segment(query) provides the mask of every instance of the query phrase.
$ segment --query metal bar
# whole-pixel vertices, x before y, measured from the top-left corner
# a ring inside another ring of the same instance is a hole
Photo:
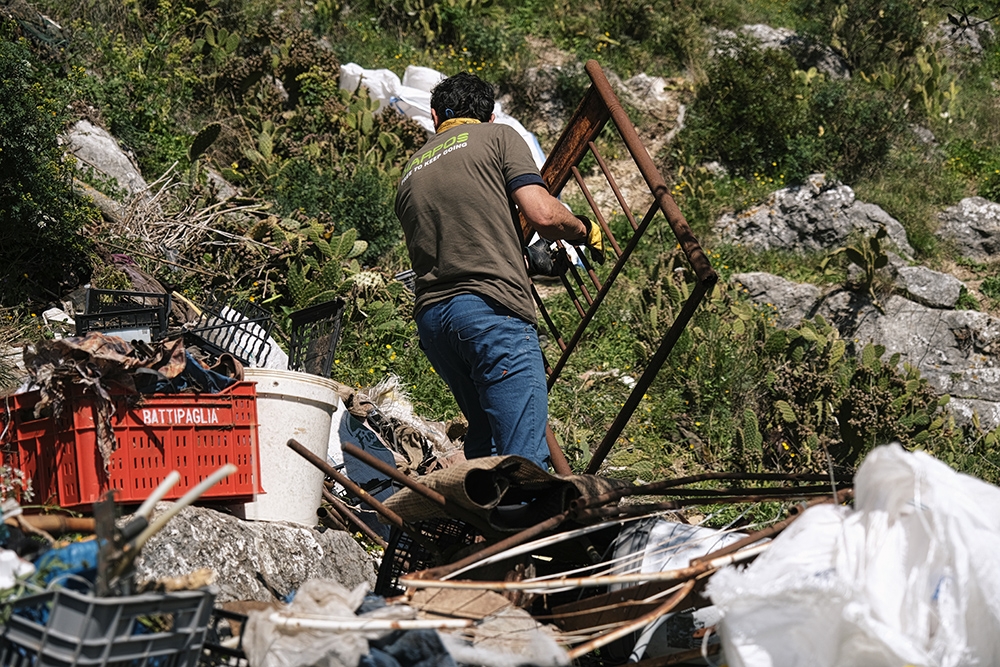
[[[608,454],[658,373],[689,320],[700,303],[707,289],[712,286],[709,282],[699,281],[694,287],[691,295],[664,336],[659,347],[629,396],[592,458],[586,471],[587,474],[596,474]]]
[[[626,487],[596,496],[573,500],[570,504],[571,509],[582,509],[604,505],[610,502],[616,502],[624,497],[634,495],[657,495],[669,489],[707,481],[725,480],[729,481],[784,482],[823,482],[829,480],[829,475],[809,474],[715,472],[664,480],[647,484]],[[842,477],[835,480],[839,483],[851,483],[852,477]]]
[[[573,166],[572,171],[573,175],[584,196],[595,216],[597,221],[605,235],[610,241],[617,257],[621,257],[621,250],[606,221],[584,180],[582,175],[577,166]]]
[[[356,528],[369,539],[383,548],[387,548],[387,544],[385,540],[359,518],[347,505],[337,498],[328,490],[324,487],[323,492],[323,497],[343,518],[343,519]]]
[[[658,209],[654,202],[640,225],[640,229],[630,240],[618,261],[612,269],[601,289],[598,293],[593,304],[588,312],[583,314],[583,318],[556,364],[548,379],[548,386],[550,390],[570,356],[582,337],[583,333],[592,319],[607,293],[613,285],[615,280],[630,257],[643,233],[647,228]]]
[[[475,564],[489,557],[529,541],[542,534],[558,527],[568,516],[568,512],[563,512],[533,526],[482,549],[477,552],[455,562],[408,575],[400,578],[400,584],[406,586],[408,581],[415,580],[440,579],[470,565]]]
[[[564,453],[560,447],[550,423],[546,423],[546,440],[550,456],[550,460],[553,468],[558,475],[572,475],[572,470]]]
[[[853,498],[853,488],[839,490],[835,496],[827,496],[813,499],[805,503],[803,508],[794,507],[789,510],[793,515],[786,519],[754,533],[750,534],[734,543],[699,558],[692,559],[691,565],[696,566],[712,559],[728,555],[736,552],[742,548],[779,533],[804,513],[804,510],[816,505],[831,503],[842,504]]]
[[[570,265],[569,271],[573,276],[576,283],[588,304],[588,308],[592,305],[594,300],[591,296],[575,265]],[[592,276],[595,286],[599,289],[599,284],[596,280],[596,276],[594,276],[591,268],[587,271]]]
[[[587,144],[595,157],[601,170],[613,191],[622,209],[634,231],[638,228],[636,221],[615,180],[597,147],[595,143],[592,141]]]
[[[557,196],[571,176],[571,167],[579,163],[586,153],[588,143],[596,139],[611,116],[608,107],[596,86],[591,86],[580,103],[542,168],[541,175],[548,186],[549,192]]]
[[[635,663],[630,667],[669,667],[675,665],[679,665],[686,664],[690,662],[699,662],[703,657],[703,649],[697,648],[667,655],[648,659]],[[721,651],[721,644],[710,644],[704,652],[704,655],[715,655]]]
[[[599,97],[603,101],[614,124],[650,190],[672,229],[699,282],[703,282],[714,285],[718,278],[684,217],[669,193],[669,187],[663,179],[612,89],[598,62],[590,59],[586,64],[585,68],[593,84],[591,90],[596,90]],[[596,134],[588,140],[596,139]]]
[[[355,458],[385,475],[391,479],[434,503],[450,516],[470,524],[487,534],[489,530],[488,524],[468,510],[449,501],[445,496],[399,471],[395,466],[388,464],[349,442],[343,442],[342,447],[343,452]]]
[[[350,479],[341,473],[300,443],[294,439],[289,439],[286,445],[292,449],[343,487],[377,512],[393,525],[408,532],[412,532],[405,524],[404,520],[396,513],[389,509]]]
[[[556,326],[536,289],[534,283],[530,283],[531,291],[533,297],[545,322],[561,350],[566,350],[566,344]]]
[[[693,579],[684,584],[681,588],[654,610],[629,623],[623,625],[599,637],[578,646],[567,652],[568,657],[571,661],[579,658],[618,639],[641,629],[672,610],[691,594],[697,582]]]
[[[560,280],[562,283],[573,304],[575,305],[578,312],[582,318],[586,318],[587,313],[580,303],[568,280],[564,274],[560,276]]]
[[[828,497],[830,489],[825,487],[819,491],[815,491],[799,493],[779,493],[748,495],[739,495],[720,497],[694,497],[649,504],[627,505],[587,509],[574,513],[573,519],[582,522],[603,521],[609,518],[614,518],[640,516],[679,509],[694,505],[718,505],[775,501],[787,501],[795,498]]]

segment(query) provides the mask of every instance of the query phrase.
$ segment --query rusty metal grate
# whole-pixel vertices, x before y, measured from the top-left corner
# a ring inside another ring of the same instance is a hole
[[[657,168],[597,62],[592,60],[585,65],[592,84],[551,153],[541,172],[551,194],[560,197],[571,178],[579,188],[609,243],[608,255],[617,259],[602,281],[586,257],[581,254],[582,271],[575,266],[560,279],[580,318],[568,342],[557,329],[534,285],[532,289],[536,303],[549,330],[561,350],[560,358],[548,370],[548,386],[550,390],[579,344],[586,330],[642,238],[656,221],[665,219],[694,274],[696,283],[602,441],[593,455],[586,473],[595,473],[624,429],[646,391],[652,383],[697,307],[719,278],[669,192],[669,187]],[[651,201],[642,217],[637,219],[595,142],[609,121],[613,124],[635,166],[647,186]],[[616,238],[608,224],[609,216],[602,210],[579,168],[588,155],[593,157],[613,194],[618,210],[627,218],[631,232],[627,238]],[[527,241],[530,231],[522,218],[522,230]]]

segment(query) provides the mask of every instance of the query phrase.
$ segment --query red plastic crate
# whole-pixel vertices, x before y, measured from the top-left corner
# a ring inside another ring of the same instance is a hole
[[[0,447],[4,464],[20,469],[32,483],[32,504],[50,504],[58,501],[55,494],[57,471],[55,456],[50,455],[57,449],[57,431],[51,418],[34,418],[34,409],[40,397],[37,391],[0,398]]]
[[[113,430],[117,445],[109,460],[107,474],[98,451],[94,401],[85,395],[73,395],[59,424],[50,419],[36,420],[42,424],[15,422],[18,455],[21,469],[33,479],[36,500],[76,509],[87,509],[110,489],[116,489],[116,503],[142,503],[169,473],[176,469],[182,477],[165,498],[176,500],[225,463],[233,463],[239,469],[200,496],[207,501],[246,502],[262,491],[260,485],[255,382],[240,382],[217,394],[178,394],[145,396],[133,407],[125,396],[114,396]],[[26,394],[25,402],[37,401],[37,394]]]

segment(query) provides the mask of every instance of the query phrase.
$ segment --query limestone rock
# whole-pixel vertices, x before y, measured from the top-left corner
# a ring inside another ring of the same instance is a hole
[[[741,285],[755,302],[773,307],[778,315],[778,326],[788,328],[797,326],[802,320],[809,318],[820,296],[820,290],[816,286],[806,283],[796,283],[775,275],[763,272],[753,272],[732,275],[732,282]]]
[[[944,308],[951,309],[955,307],[961,293],[963,283],[950,274],[938,272],[922,266],[908,266],[897,269],[896,283],[911,299],[931,308]]]
[[[819,252],[828,251],[845,244],[854,231],[871,236],[884,224],[889,238],[901,255],[911,258],[913,251],[907,240],[905,230],[901,224],[878,206],[856,201],[854,191],[848,186],[834,182],[829,184],[823,174],[814,174],[804,184],[775,191],[766,202],[736,214],[726,214],[716,222],[714,228],[723,240],[747,246],[759,251],[778,249],[799,252]]]
[[[753,38],[759,42],[762,49],[783,49],[788,51],[802,69],[807,70],[812,67],[831,78],[850,78],[850,70],[845,61],[830,47],[811,41],[786,28],[774,28],[765,24],[750,24],[740,27],[740,32]],[[727,30],[717,31],[717,42],[723,42],[736,36],[735,32]]]
[[[956,424],[963,426],[973,424],[973,414],[977,415],[980,428],[987,432],[1000,426],[1000,402],[972,399],[952,398],[947,407],[955,419]]]
[[[220,589],[219,601],[247,600],[272,601],[276,595],[286,596],[307,580],[316,578],[336,580],[349,589],[363,582],[374,588],[376,570],[372,559],[347,532],[327,530],[323,532],[297,524],[278,522],[249,522],[208,508],[188,507],[183,510],[146,544],[137,563],[137,580],[144,581],[184,575],[201,568],[212,568],[217,574],[215,585]],[[155,512],[156,516],[169,507],[169,503],[159,503]]]
[[[984,44],[990,44],[996,37],[995,30],[989,21],[977,22],[980,20],[973,17],[968,17],[974,25],[964,26],[957,26],[946,20],[940,22],[930,33],[928,37],[928,42],[937,44],[948,58],[959,56],[978,57],[982,55],[984,48]]]
[[[148,189],[148,185],[137,168],[129,157],[120,147],[114,137],[105,130],[94,125],[86,120],[80,120],[71,127],[65,138],[70,151],[74,154],[83,167],[88,167],[105,176],[115,179],[119,187],[124,189],[132,196],[145,195]]]
[[[981,197],[964,198],[956,205],[948,208],[939,214],[940,227],[937,234],[941,238],[953,242],[961,255],[974,260],[988,260],[994,258],[1000,251],[1000,203],[993,202]]]
[[[997,354],[1000,350],[1000,320],[981,312],[946,310],[931,308],[899,296],[892,296],[884,302],[885,315],[870,306],[860,308],[853,331],[842,330],[842,335],[856,339],[860,346],[870,341],[886,346],[886,358],[899,351],[903,360],[915,366],[937,391],[956,397],[1000,401],[1000,368],[996,367]]]

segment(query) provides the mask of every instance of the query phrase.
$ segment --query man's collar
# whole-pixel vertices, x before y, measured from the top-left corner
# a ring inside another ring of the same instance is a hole
[[[437,133],[439,134],[459,125],[466,124],[481,124],[480,120],[469,118],[453,118],[445,121],[440,124],[437,129]]]

